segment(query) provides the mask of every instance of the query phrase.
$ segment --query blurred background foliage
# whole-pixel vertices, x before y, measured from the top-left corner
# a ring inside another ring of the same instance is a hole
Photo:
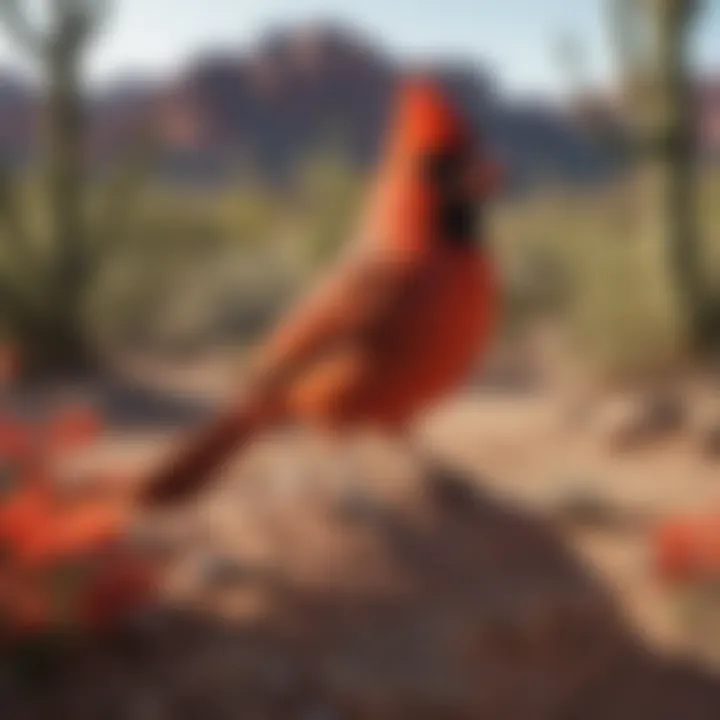
[[[48,28],[35,30],[21,0],[2,0],[3,20],[25,52],[33,54],[43,71],[45,103],[42,163],[18,171],[5,168],[0,179],[0,320],[4,334],[21,350],[26,367],[45,372],[85,369],[110,349],[192,350],[220,341],[246,343],[263,330],[332,257],[351,231],[367,178],[337,137],[308,147],[289,187],[274,188],[240,161],[235,179],[221,187],[201,188],[163,185],[149,171],[155,149],[152,122],[144,127],[119,164],[103,176],[90,178],[83,157],[82,61],[105,18],[107,3],[52,2]],[[583,116],[585,132],[623,161],[611,182],[585,189],[549,178],[530,194],[505,198],[488,232],[493,235],[506,286],[506,338],[548,316],[565,324],[585,358],[606,372],[647,372],[705,358],[717,341],[720,309],[720,176],[715,169],[696,169],[688,58],[693,20],[701,6],[691,0],[608,0],[608,29],[616,50],[623,121],[608,122],[591,111]],[[566,64],[577,105],[586,107],[581,42],[566,37],[557,49],[560,62]]]

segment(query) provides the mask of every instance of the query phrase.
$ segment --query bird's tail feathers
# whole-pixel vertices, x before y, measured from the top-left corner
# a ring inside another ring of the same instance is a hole
[[[188,441],[154,472],[142,485],[139,492],[140,506],[154,506],[172,504],[185,500],[202,490],[235,452],[239,451],[260,430],[269,423],[269,414],[266,407],[249,404],[242,404],[222,414]]]

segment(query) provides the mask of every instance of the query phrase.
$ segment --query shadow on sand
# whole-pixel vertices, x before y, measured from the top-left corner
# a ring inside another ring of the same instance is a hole
[[[110,427],[118,431],[135,431],[182,428],[198,422],[212,410],[212,403],[196,397],[180,397],[174,392],[161,390],[135,379],[117,374],[108,374],[94,380],[77,383],[25,386],[16,391],[8,390],[2,397],[2,409],[16,416],[31,419],[40,419],[54,406],[60,407],[77,399],[90,403],[102,416]]]
[[[583,720],[712,720],[720,717],[720,686],[716,677],[651,654],[626,626],[611,598],[546,524],[481,495],[473,479],[438,469],[413,482],[368,487],[367,495],[350,497],[319,486],[302,499],[284,503],[262,516],[250,489],[241,486],[233,498],[257,520],[251,529],[237,519],[236,572],[215,578],[215,586],[191,607],[160,607],[116,635],[81,647],[44,675],[40,685],[15,685],[5,693],[3,718],[73,719],[266,720],[394,719]]]

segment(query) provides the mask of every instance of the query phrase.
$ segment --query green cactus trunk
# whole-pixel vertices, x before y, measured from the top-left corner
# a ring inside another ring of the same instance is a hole
[[[47,7],[50,26],[43,31],[31,22],[28,4],[22,0],[0,0],[0,19],[20,47],[39,63],[45,82],[45,98],[43,122],[43,145],[45,168],[42,203],[48,218],[47,236],[34,237],[12,192],[4,192],[0,202],[5,228],[17,260],[17,280],[7,274],[0,282],[0,296],[13,301],[14,311],[8,312],[9,335],[18,345],[28,373],[73,373],[87,370],[93,357],[92,347],[84,322],[87,295],[95,270],[92,250],[87,243],[91,233],[84,215],[86,191],[84,180],[85,150],[81,65],[90,41],[105,10],[102,0],[86,3],[81,0],[50,0]]]
[[[57,253],[57,280],[60,299],[78,290],[84,281],[83,258],[86,254],[82,213],[84,162],[82,107],[82,99],[80,94],[76,52],[59,41],[51,53],[49,93],[46,121],[49,199],[51,208],[53,243]]]
[[[662,213],[670,259],[674,263],[676,284],[688,325],[691,344],[695,346],[702,341],[702,286],[698,254],[698,239],[696,223],[696,199],[693,96],[689,71],[688,40],[690,21],[695,4],[694,0],[654,0],[658,5],[659,71],[657,83],[658,143],[656,154],[660,177],[657,212]]]
[[[9,262],[0,265],[0,334],[16,346],[28,375],[73,375],[95,369],[97,352],[86,318],[89,296],[106,260],[125,234],[127,216],[153,156],[154,135],[150,127],[144,129],[138,145],[125,155],[127,162],[119,162],[115,181],[103,192],[99,209],[91,208],[85,173],[86,138],[81,68],[91,43],[106,17],[114,0],[46,0],[47,24],[43,29],[33,19],[31,0],[0,0],[0,23],[15,42],[40,68],[44,77],[43,156],[44,179],[38,204],[27,205],[22,182],[14,182],[11,171],[0,167],[0,226]]]
[[[60,368],[86,368],[92,354],[84,329],[83,316],[89,275],[88,250],[83,217],[84,187],[84,146],[83,105],[79,73],[80,46],[70,38],[60,34],[50,48],[48,65],[49,85],[46,111],[47,173],[48,197],[51,221],[51,243],[54,250],[54,258],[50,292],[53,310],[51,320],[53,327],[48,335],[48,347],[40,351],[51,353],[40,363]]]
[[[703,341],[703,298],[696,223],[696,200],[693,96],[688,54],[691,22],[698,8],[697,0],[615,0],[612,5],[616,42],[625,92],[625,102],[638,159],[639,199],[642,210],[638,237],[646,263],[646,277],[642,279],[645,299],[665,325],[659,332],[667,335],[666,347],[672,346],[674,355],[695,356]]]

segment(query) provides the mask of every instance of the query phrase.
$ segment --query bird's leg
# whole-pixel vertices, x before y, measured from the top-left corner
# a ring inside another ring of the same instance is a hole
[[[282,444],[283,448],[281,452],[273,451],[275,446],[267,449],[263,456],[264,461],[262,471],[267,477],[267,485],[270,492],[288,499],[298,499],[317,485],[317,478],[323,475],[324,467],[313,437],[308,437],[305,433],[299,432],[284,436],[275,441],[278,449]]]
[[[346,438],[341,453],[339,469],[342,492],[347,501],[353,505],[364,502],[368,495],[368,489],[371,479],[368,475],[369,469],[365,452],[366,447],[361,436],[356,435]]]
[[[356,475],[357,459],[350,454],[352,447],[349,437],[315,431],[309,434],[303,434],[293,438],[288,452],[281,453],[269,458],[271,481],[273,488],[288,496],[297,498],[307,492],[315,492],[320,486],[345,487],[358,482]]]
[[[370,442],[370,437],[358,434],[347,439],[338,450],[337,457],[340,463],[338,469],[340,506],[346,518],[352,522],[373,525],[384,522],[386,515],[386,499],[376,490],[380,485],[384,485],[387,478],[387,465],[382,465],[378,460],[377,448]]]
[[[338,435],[334,434],[321,436],[318,452],[324,481],[343,490],[361,483],[362,467],[362,458],[359,449],[357,439],[354,435]]]
[[[395,436],[397,445],[415,474],[424,476],[431,473],[439,464],[438,460],[435,458],[427,446],[417,434],[413,432],[411,428],[403,427]]]
[[[308,475],[307,458],[304,453],[299,452],[296,438],[283,437],[283,444],[290,440],[289,448],[277,453],[268,453],[267,459],[270,463],[270,485],[275,493],[288,497],[295,497],[302,486],[307,484]]]
[[[420,480],[425,486],[446,481],[448,477],[456,474],[456,469],[452,468],[439,454],[434,451],[425,438],[406,427],[396,437],[399,446],[402,450],[414,476]]]
[[[372,479],[369,474],[371,472],[367,460],[365,437],[359,432],[327,435],[323,436],[319,450],[324,471],[322,480],[330,486],[332,491],[340,497],[343,505],[347,507],[366,504]]]

